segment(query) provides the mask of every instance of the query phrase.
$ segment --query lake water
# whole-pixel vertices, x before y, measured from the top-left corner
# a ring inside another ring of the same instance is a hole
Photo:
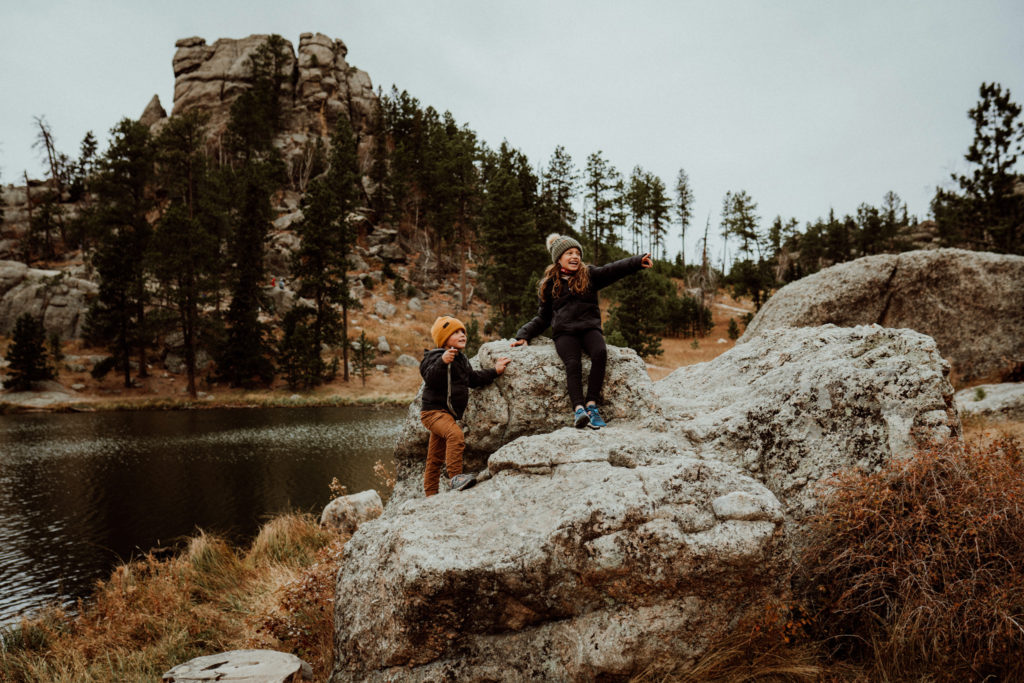
[[[383,486],[372,471],[376,460],[391,464],[393,447],[405,409],[325,407],[20,415],[0,416],[0,624],[13,622],[19,614],[55,600],[67,605],[90,594],[97,579],[106,579],[114,566],[150,549],[173,546],[200,528],[243,544],[254,536],[262,522],[277,513],[299,510],[318,514],[331,497],[329,483],[334,476],[352,492]]]

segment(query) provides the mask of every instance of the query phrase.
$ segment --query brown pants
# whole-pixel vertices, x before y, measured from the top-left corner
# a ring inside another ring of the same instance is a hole
[[[424,474],[424,489],[426,497],[438,494],[440,473],[442,464],[446,465],[448,477],[452,478],[462,473],[465,438],[462,431],[451,414],[444,410],[421,411],[421,422],[430,431],[430,435]]]

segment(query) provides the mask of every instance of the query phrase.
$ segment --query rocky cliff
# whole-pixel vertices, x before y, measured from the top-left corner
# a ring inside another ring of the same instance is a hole
[[[281,101],[283,129],[277,142],[294,177],[309,163],[318,138],[329,138],[339,117],[347,117],[359,138],[360,159],[368,160],[372,141],[370,130],[372,117],[379,109],[379,101],[368,73],[348,64],[346,59],[348,51],[344,42],[318,33],[302,33],[297,52],[290,41],[284,40],[288,56],[282,68],[285,77]],[[172,116],[192,111],[201,111],[209,114],[209,133],[214,140],[225,131],[233,101],[251,85],[251,55],[268,39],[268,35],[253,35],[240,39],[220,38],[210,45],[200,36],[177,40],[173,64],[175,82]],[[155,126],[160,126],[160,102],[151,101],[143,116]]]

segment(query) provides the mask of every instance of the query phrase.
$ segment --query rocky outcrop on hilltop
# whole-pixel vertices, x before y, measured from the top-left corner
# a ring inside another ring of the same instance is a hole
[[[520,434],[488,457],[486,476],[471,490],[426,498],[408,495],[390,501],[382,517],[364,524],[349,542],[337,585],[338,595],[360,597],[335,602],[335,667],[332,681],[537,680],[597,680],[629,677],[659,663],[697,657],[718,637],[730,631],[746,608],[787,592],[782,578],[799,535],[799,521],[813,505],[813,487],[842,466],[870,470],[911,450],[917,442],[960,433],[945,363],[931,338],[906,329],[824,327],[781,330],[757,337],[709,362],[677,371],[661,382],[645,385],[630,356],[611,354],[606,394],[633,382],[635,391],[618,397],[616,418],[603,430],[550,429],[545,414],[564,415],[564,383],[537,379],[547,364],[561,365],[544,347],[526,347],[492,390],[526,405]],[[467,414],[468,433],[495,431],[496,413]],[[399,476],[417,478],[420,474],[408,467]],[[411,411],[407,431],[419,420]]]
[[[318,138],[329,138],[339,117],[346,117],[359,135],[361,158],[367,159],[372,141],[370,133],[371,120],[380,105],[368,74],[350,65],[346,59],[348,51],[344,42],[318,33],[302,33],[297,52],[290,41],[284,41],[288,57],[282,67],[285,76],[281,97],[282,129],[278,144],[295,177],[310,162]],[[210,45],[200,36],[177,40],[173,65],[175,78],[173,116],[192,111],[202,111],[209,115],[209,132],[215,138],[223,133],[230,118],[230,108],[235,99],[251,86],[251,56],[268,39],[268,35],[253,35],[240,39],[220,38]]]
[[[1003,373],[1024,360],[1024,320],[1021,304],[1024,299],[1024,257],[956,249],[936,249],[866,257],[831,267],[786,286],[773,295],[751,322],[739,343],[747,342],[772,329],[833,324],[844,326],[875,324],[897,328],[909,328],[934,337],[942,356],[951,362],[955,376],[964,381]]]

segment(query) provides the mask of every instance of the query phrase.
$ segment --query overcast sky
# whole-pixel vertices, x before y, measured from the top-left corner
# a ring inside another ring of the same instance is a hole
[[[537,165],[547,162],[556,145],[563,144],[581,169],[588,154],[598,150],[626,176],[638,164],[673,186],[679,168],[687,170],[695,192],[695,224],[686,240],[688,256],[708,217],[716,233],[725,192],[747,190],[765,226],[778,214],[804,223],[829,213],[853,213],[862,201],[878,206],[887,190],[898,193],[917,217],[924,219],[936,185],[948,184],[950,172],[966,170],[962,158],[974,134],[967,114],[983,81],[999,81],[1024,103],[1024,3],[1019,0],[834,2],[830,1],[649,1],[467,0],[199,1],[60,0],[46,3],[6,3],[0,17],[0,182],[19,182],[23,170],[41,177],[43,164],[33,147],[33,116],[46,116],[61,150],[75,157],[85,131],[94,130],[105,149],[108,130],[123,116],[138,117],[155,92],[169,112],[173,105],[173,43],[182,37],[237,38],[256,33],[278,33],[297,46],[300,32],[318,32],[346,41],[350,64],[368,72],[376,88],[395,85],[474,129],[493,148],[505,138]]]

